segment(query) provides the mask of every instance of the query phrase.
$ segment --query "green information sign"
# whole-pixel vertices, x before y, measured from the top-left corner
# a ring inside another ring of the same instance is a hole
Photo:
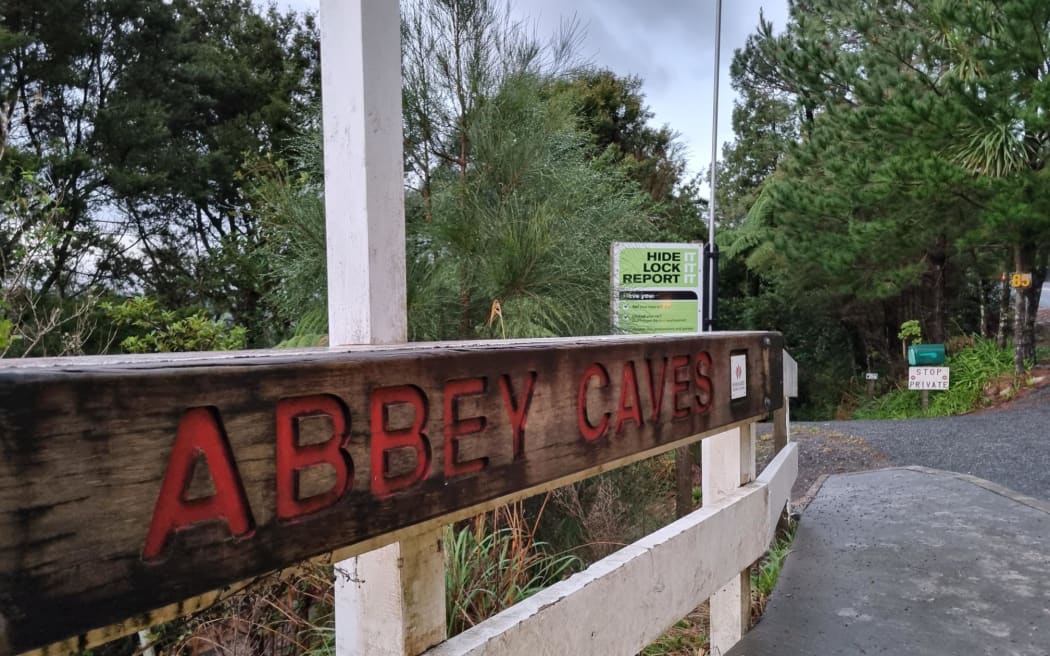
[[[702,324],[702,246],[698,244],[614,243],[611,248],[612,270],[612,306],[614,331],[621,334],[698,333]]]

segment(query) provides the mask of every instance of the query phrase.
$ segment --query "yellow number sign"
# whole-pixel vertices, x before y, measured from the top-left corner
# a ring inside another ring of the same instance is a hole
[[[1032,282],[1032,273],[1024,273],[1016,272],[1012,274],[1011,282],[1011,286],[1015,288],[1026,288],[1031,286]]]

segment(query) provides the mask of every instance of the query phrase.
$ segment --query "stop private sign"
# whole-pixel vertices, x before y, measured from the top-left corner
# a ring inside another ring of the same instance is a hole
[[[949,389],[950,374],[948,367],[909,367],[909,379],[908,390],[945,390]]]

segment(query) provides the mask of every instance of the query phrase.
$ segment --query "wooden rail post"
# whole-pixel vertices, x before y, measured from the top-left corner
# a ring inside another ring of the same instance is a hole
[[[779,453],[788,443],[790,436],[789,430],[790,416],[789,410],[786,403],[783,407],[773,413],[773,431],[774,453]]]
[[[797,362],[785,351],[783,355],[783,372],[784,402],[781,408],[773,412],[773,429],[774,453],[778,453],[784,448],[790,440],[790,420],[789,399],[798,396],[797,369]]]
[[[756,475],[755,450],[755,423],[720,434],[702,441],[702,499],[704,507],[710,505],[732,493],[738,488],[754,480]],[[732,578],[716,593],[710,597],[710,653],[714,655],[723,654],[739,641],[750,625],[750,569],[745,569]]]
[[[784,397],[782,407],[773,413],[773,430],[774,454],[778,454],[785,448],[791,440],[790,427],[790,399],[798,396],[798,379],[797,362],[785,351],[783,355],[783,379]],[[789,498],[778,523],[776,534],[779,536],[790,532],[791,503]]]
[[[683,517],[693,510],[693,455],[691,446],[677,448],[674,453],[676,476],[676,518]]]
[[[363,0],[322,0],[320,5],[329,327],[329,345],[401,343],[407,338],[400,55],[400,19],[398,3]],[[444,569],[440,528],[336,564],[336,652],[340,655],[414,656],[445,639]]]

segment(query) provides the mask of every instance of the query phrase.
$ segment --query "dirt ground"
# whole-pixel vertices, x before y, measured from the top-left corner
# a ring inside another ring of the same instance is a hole
[[[799,474],[792,491],[792,503],[804,505],[806,496],[820,476],[889,467],[890,463],[886,454],[870,445],[862,438],[812,426],[794,424],[792,428],[792,440],[799,445]],[[773,454],[772,428],[764,425],[759,428],[756,460],[760,472],[772,458]]]

